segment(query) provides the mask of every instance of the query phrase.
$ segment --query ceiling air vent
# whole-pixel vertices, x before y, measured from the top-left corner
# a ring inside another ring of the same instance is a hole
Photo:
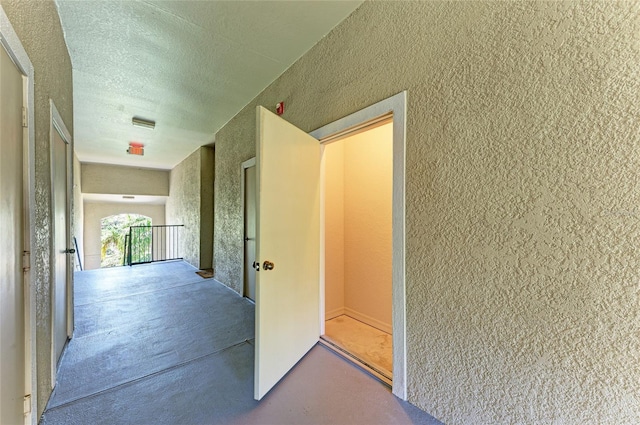
[[[131,155],[136,155],[143,156],[144,154],[144,144],[137,142],[129,142],[129,147],[126,152]]]
[[[132,125],[144,128],[153,129],[155,128],[155,121],[149,120],[143,118],[137,117],[133,117],[132,120]]]

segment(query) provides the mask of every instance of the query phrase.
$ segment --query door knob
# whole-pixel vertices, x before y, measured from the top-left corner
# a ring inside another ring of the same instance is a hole
[[[255,270],[258,271],[260,270],[260,263],[254,261],[252,265]]]
[[[269,270],[273,270],[274,266],[274,263],[269,261],[264,261],[263,265],[263,269],[267,271]]]
[[[76,252],[75,249],[71,248],[64,250],[63,253],[74,254]]]

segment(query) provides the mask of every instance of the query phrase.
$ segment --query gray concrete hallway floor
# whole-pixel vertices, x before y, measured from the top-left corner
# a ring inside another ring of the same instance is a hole
[[[254,329],[254,305],[214,279],[204,279],[195,274],[196,269],[184,262],[167,262],[154,264],[75,272],[75,332],[60,363],[56,386],[41,420],[41,424],[261,424],[438,424],[435,419],[413,406],[396,398],[387,387],[355,366],[321,346],[315,346],[260,403],[253,399]]]

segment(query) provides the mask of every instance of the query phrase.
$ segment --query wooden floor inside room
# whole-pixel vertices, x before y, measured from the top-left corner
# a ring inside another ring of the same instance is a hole
[[[325,333],[322,337],[329,347],[350,358],[371,371],[386,383],[391,384],[393,359],[392,354],[392,335],[345,315],[341,315],[325,322]]]

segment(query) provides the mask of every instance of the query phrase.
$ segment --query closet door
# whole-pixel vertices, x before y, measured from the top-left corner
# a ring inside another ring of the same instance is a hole
[[[319,213],[320,146],[317,140],[264,108],[258,106],[257,115],[257,261],[259,269],[256,281],[256,337],[254,398],[260,400],[317,342],[320,334],[319,311],[319,278],[320,236]]]

